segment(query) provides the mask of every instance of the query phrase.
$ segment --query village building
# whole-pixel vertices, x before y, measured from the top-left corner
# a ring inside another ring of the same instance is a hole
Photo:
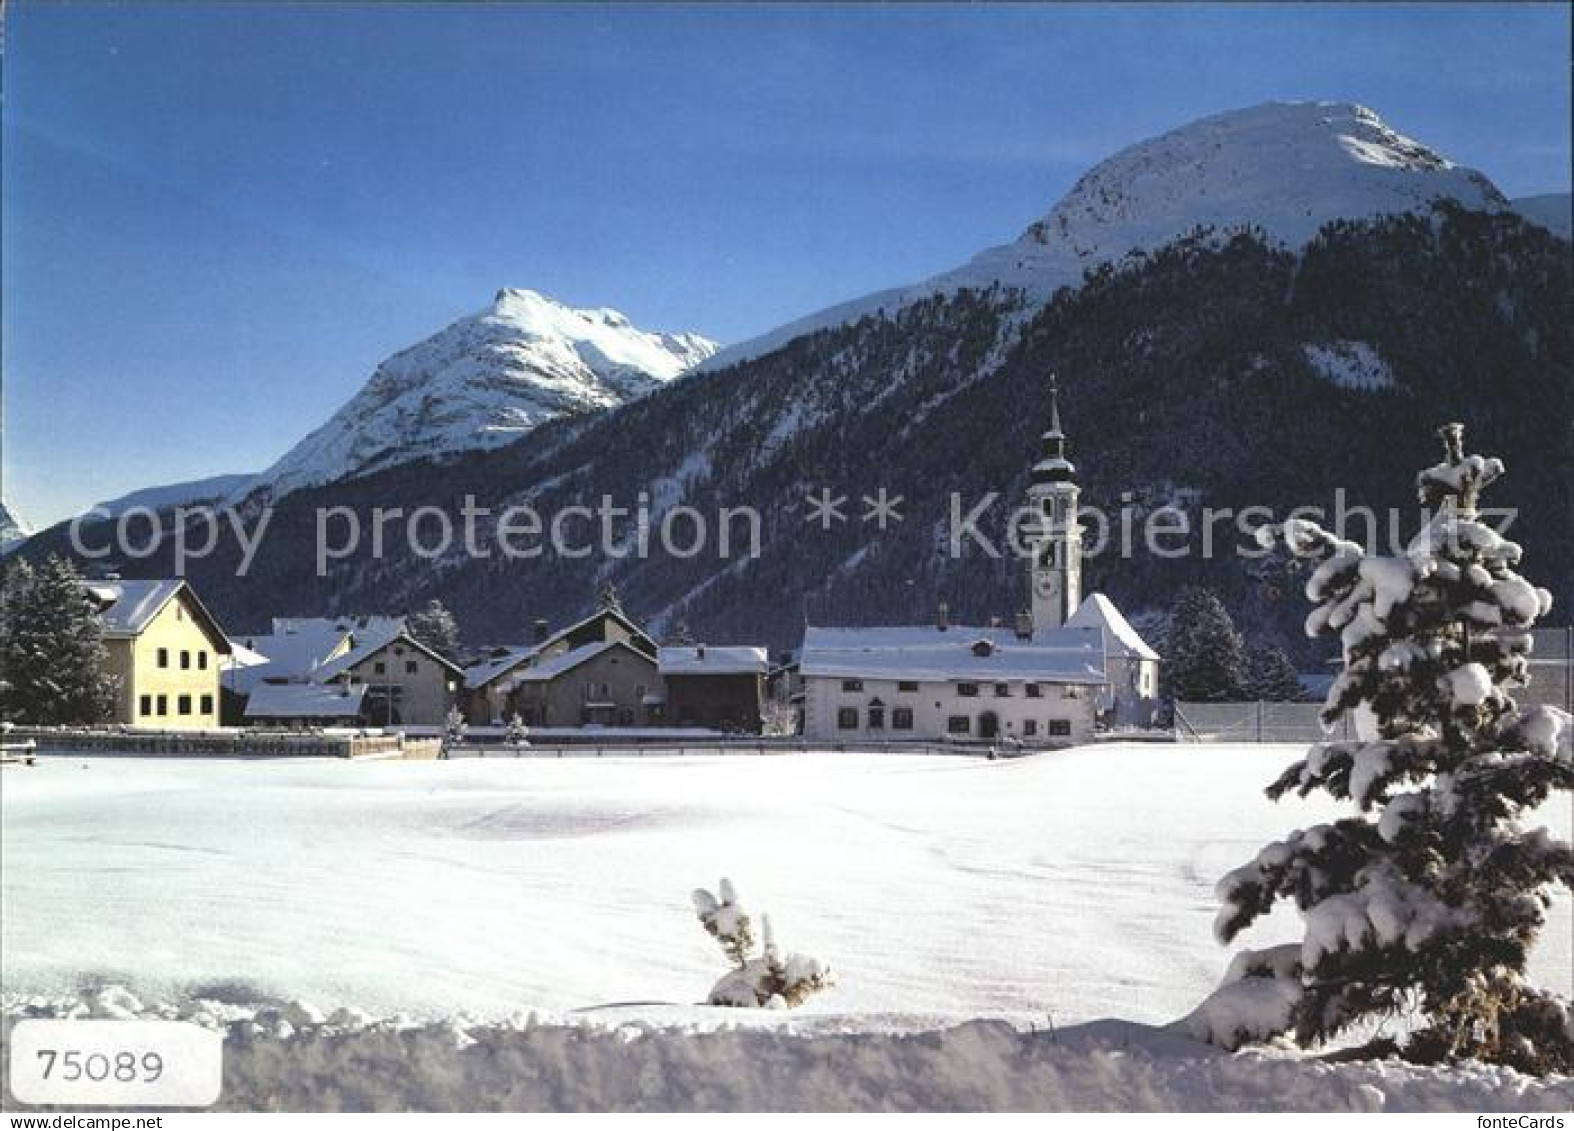
[[[935,625],[882,628],[808,628],[800,661],[805,684],[804,727],[806,735],[824,741],[976,740],[999,741],[1014,739],[1030,745],[1068,744],[1090,740],[1095,728],[1105,677],[1102,642],[1094,629],[1063,629],[1043,638],[1006,629],[950,625],[940,618]]]
[[[529,727],[630,727],[648,724],[648,699],[660,682],[656,662],[646,651],[621,638],[584,644],[535,661],[512,676],[513,683],[506,705]]]
[[[360,634],[351,649],[327,661],[314,671],[312,683],[362,685],[366,688],[362,714],[369,724],[382,727],[405,725],[441,726],[461,697],[464,673],[457,665],[411,635],[400,620],[377,631]]]
[[[1078,511],[1079,491],[1058,409],[1058,393],[1052,382],[1050,418],[1027,491],[1029,517],[1021,533],[1031,552],[1028,570],[1029,610],[1013,618],[1013,628],[951,625],[943,607],[933,625],[883,628],[807,627],[799,663],[804,696],[803,731],[810,739],[831,742],[907,739],[998,742],[1004,740],[1030,745],[1061,745],[1087,741],[1100,725],[1149,725],[1157,702],[1159,659],[1112,602],[1100,593],[1081,599],[1082,545]]]
[[[542,620],[537,622],[532,643],[505,645],[489,649],[465,669],[464,680],[467,721],[477,725],[505,724],[514,713],[522,714],[513,699],[523,676],[531,667],[590,644],[623,642],[653,661],[659,648],[654,640],[621,610],[613,593],[603,593],[601,605],[594,613],[553,633]],[[655,677],[644,681],[648,693],[654,695]],[[539,702],[539,691],[531,702]]]
[[[1131,625],[1115,605],[1102,593],[1089,594],[1067,622],[1068,627],[1092,629],[1100,632],[1108,684],[1100,699],[1101,722],[1107,726],[1145,728],[1153,725],[1160,704],[1158,690],[1160,657]]]
[[[377,614],[339,617],[272,618],[270,633],[239,637],[236,644],[263,657],[263,663],[237,664],[225,673],[228,689],[242,696],[250,695],[254,687],[263,683],[299,683],[312,681],[325,664],[352,651],[358,644],[369,639],[386,637],[404,627],[404,618]]]
[[[760,647],[696,645],[662,647],[658,652],[657,663],[663,689],[663,701],[660,706],[661,717],[671,724],[683,727],[700,727],[724,732],[757,733],[761,730],[768,663],[767,651]]]
[[[82,584],[99,612],[108,656],[108,672],[118,683],[114,721],[130,726],[165,729],[200,729],[220,726],[220,673],[231,650],[230,642],[189,585],[182,579],[157,580],[88,580]]]

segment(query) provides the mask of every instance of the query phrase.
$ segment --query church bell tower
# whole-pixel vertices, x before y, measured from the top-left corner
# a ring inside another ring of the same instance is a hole
[[[1081,535],[1078,519],[1079,488],[1074,481],[1075,468],[1067,458],[1067,442],[1059,419],[1057,382],[1052,375],[1050,385],[1050,417],[1048,429],[1042,434],[1042,454],[1032,470],[1027,500],[1035,518],[1026,533],[1032,552],[1030,575],[1032,621],[1035,633],[1061,626],[1078,609],[1081,597]]]

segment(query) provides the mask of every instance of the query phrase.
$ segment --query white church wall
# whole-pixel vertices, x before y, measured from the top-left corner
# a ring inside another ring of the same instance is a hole
[[[814,675],[805,679],[804,735],[815,741],[900,741],[904,739],[986,739],[985,715],[994,715],[996,740],[1015,738],[1029,745],[1068,745],[1092,740],[1100,690],[1097,686],[1040,683],[1038,696],[1030,695],[1022,681],[1002,684],[1009,694],[999,695],[995,683],[979,683],[976,695],[962,695],[962,685],[954,682],[905,681],[912,685],[904,691],[904,681],[889,679],[850,679]],[[908,730],[895,727],[897,710],[911,711],[912,725]],[[965,733],[951,730],[953,716],[968,719]],[[877,699],[880,726],[871,726],[870,708]],[[853,727],[844,726],[843,711],[852,711]]]

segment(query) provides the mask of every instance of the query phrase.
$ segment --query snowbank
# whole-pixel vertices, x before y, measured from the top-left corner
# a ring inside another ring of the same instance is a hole
[[[1164,1030],[1106,1020],[1068,1029],[1024,1031],[1002,1021],[976,1021],[941,1030],[908,1033],[829,1031],[822,1028],[666,1026],[643,1023],[538,1024],[532,1019],[490,1025],[365,1020],[346,1011],[324,1019],[320,1011],[296,1003],[223,1021],[207,1013],[200,1019],[227,1032],[222,1110],[402,1111],[407,1110],[897,1110],[1075,1110],[1560,1111],[1574,1107],[1574,1079],[1533,1080],[1504,1069],[1473,1065],[1447,1070],[1384,1062],[1332,1064],[1272,1053],[1227,1054]],[[88,1008],[95,1014],[124,1008],[129,996],[121,990],[101,994]],[[2,1046],[15,1017],[0,1025]]]

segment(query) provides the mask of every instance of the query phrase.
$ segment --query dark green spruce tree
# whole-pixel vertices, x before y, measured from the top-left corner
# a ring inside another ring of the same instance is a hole
[[[1324,722],[1353,721],[1356,738],[1316,745],[1267,788],[1270,798],[1321,791],[1354,807],[1349,817],[1295,831],[1220,880],[1216,935],[1227,944],[1281,900],[1293,902],[1305,923],[1301,942],[1237,954],[1224,983],[1186,1022],[1196,1035],[1230,1047],[1287,1033],[1307,1047],[1321,1044],[1365,1020],[1398,1018],[1409,1022],[1400,1053],[1426,1063],[1474,1058],[1534,1073],[1574,1072],[1574,1014],[1568,1001],[1528,981],[1525,961],[1545,921],[1554,887],[1574,888],[1574,848],[1534,818],[1553,793],[1574,791],[1574,719],[1550,706],[1518,707],[1511,692],[1528,681],[1529,627],[1551,607],[1550,595],[1517,573],[1522,549],[1478,519],[1477,495],[1504,473],[1501,460],[1464,453],[1462,425],[1442,428],[1447,458],[1417,476],[1421,501],[1437,512],[1402,554],[1381,557],[1301,519],[1266,528],[1259,536],[1313,567],[1305,591],[1315,604],[1306,631],[1339,639],[1345,665],[1326,698]]]
[[[102,622],[78,572],[67,559],[52,556],[35,567],[19,560],[7,567],[0,604],[0,717],[13,723],[45,725],[79,725],[107,722],[114,714],[116,683],[108,672],[108,654],[103,641]]]

